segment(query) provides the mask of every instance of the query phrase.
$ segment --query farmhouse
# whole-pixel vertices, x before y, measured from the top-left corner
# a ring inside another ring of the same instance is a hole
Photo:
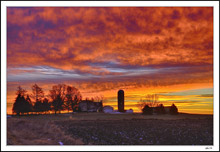
[[[166,106],[164,107],[165,113],[169,113],[170,111],[171,106]]]
[[[177,114],[178,113],[178,109],[174,107],[170,106],[168,106],[162,107],[158,106],[156,107],[149,107],[148,111],[153,114]],[[176,109],[173,109],[174,108]]]
[[[101,112],[103,108],[102,100],[101,102],[94,102],[90,100],[82,100],[79,104],[79,111],[84,112]]]

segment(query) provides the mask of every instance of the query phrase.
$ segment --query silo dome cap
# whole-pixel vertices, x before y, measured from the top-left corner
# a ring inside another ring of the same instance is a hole
[[[117,91],[119,92],[123,92],[124,94],[124,91],[122,90]]]

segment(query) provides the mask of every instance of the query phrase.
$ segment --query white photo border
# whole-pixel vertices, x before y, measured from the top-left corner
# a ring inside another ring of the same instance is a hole
[[[42,151],[110,151],[108,150],[115,151],[177,151],[219,151],[219,1],[1,1],[1,150],[6,151],[31,151],[35,150]],[[7,146],[7,134],[6,130],[7,120],[7,98],[6,100],[7,95],[6,88],[7,84],[6,80],[7,68],[6,44],[7,42],[6,35],[7,37],[6,28],[7,21],[6,13],[9,6],[19,7],[20,6],[26,7],[31,6],[35,7],[39,6],[44,7],[59,7],[64,6],[80,7],[87,6],[91,7],[98,6],[96,7],[103,6],[111,7],[122,6],[132,7],[135,6],[154,6],[158,7],[175,6],[192,6],[205,7],[209,6],[214,8],[214,46],[213,50],[214,56],[214,78],[213,82],[214,88],[214,99],[213,103],[214,107],[213,113],[214,119],[214,146],[146,146],[84,146]]]

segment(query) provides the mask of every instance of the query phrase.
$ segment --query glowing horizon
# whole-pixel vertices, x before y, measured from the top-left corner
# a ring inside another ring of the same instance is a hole
[[[7,112],[11,113],[12,105],[16,97],[15,92],[19,84],[31,94],[31,85],[37,83],[47,94],[49,89],[54,85],[61,83],[75,86],[82,93],[83,98],[104,95],[104,105],[110,105],[117,109],[117,91],[121,89],[125,90],[125,109],[132,109],[136,112],[140,111],[136,105],[145,95],[154,93],[159,95],[159,101],[166,106],[176,104],[180,112],[203,114],[213,114],[213,7],[207,7],[98,7],[27,7],[7,7]]]

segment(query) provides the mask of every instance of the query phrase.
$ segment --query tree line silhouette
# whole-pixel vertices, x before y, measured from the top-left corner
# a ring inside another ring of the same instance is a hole
[[[45,96],[43,89],[36,84],[35,83],[32,87],[32,93],[29,95],[26,90],[19,86],[18,87],[16,94],[17,96],[13,105],[12,109],[13,113],[18,115],[25,114],[29,114],[30,112],[41,113],[47,113],[50,111],[55,111],[55,115],[58,111],[60,113],[62,110],[73,111],[73,112],[78,110],[78,105],[81,100],[82,100],[82,96],[79,90],[75,87],[63,84],[54,85],[50,91],[49,89],[49,94]],[[34,102],[31,101],[32,98]],[[50,101],[48,100],[51,99]]]
[[[71,111],[74,112],[79,111],[79,102],[82,101],[82,96],[79,90],[75,87],[63,84],[54,85],[50,91],[49,89],[49,94],[45,96],[43,89],[36,84],[35,84],[31,87],[33,92],[29,95],[26,90],[19,86],[18,87],[16,94],[17,96],[14,103],[12,108],[13,114],[17,114],[17,115],[33,113],[41,114],[43,113],[45,114],[50,112],[48,111],[54,111],[55,115],[58,111],[59,113],[63,110]],[[166,113],[165,108],[163,105],[158,103],[158,95],[154,94],[155,95],[147,95],[145,100],[140,99],[142,100],[138,103],[138,105],[144,114],[151,114],[155,113],[160,114],[164,114]],[[178,108],[173,104],[169,108],[169,113],[172,114],[178,114]],[[96,97],[96,100],[101,100],[104,98],[102,97]],[[91,98],[91,101],[94,101],[94,98]],[[87,97],[86,100],[90,100]],[[31,101],[33,100],[34,102]]]

